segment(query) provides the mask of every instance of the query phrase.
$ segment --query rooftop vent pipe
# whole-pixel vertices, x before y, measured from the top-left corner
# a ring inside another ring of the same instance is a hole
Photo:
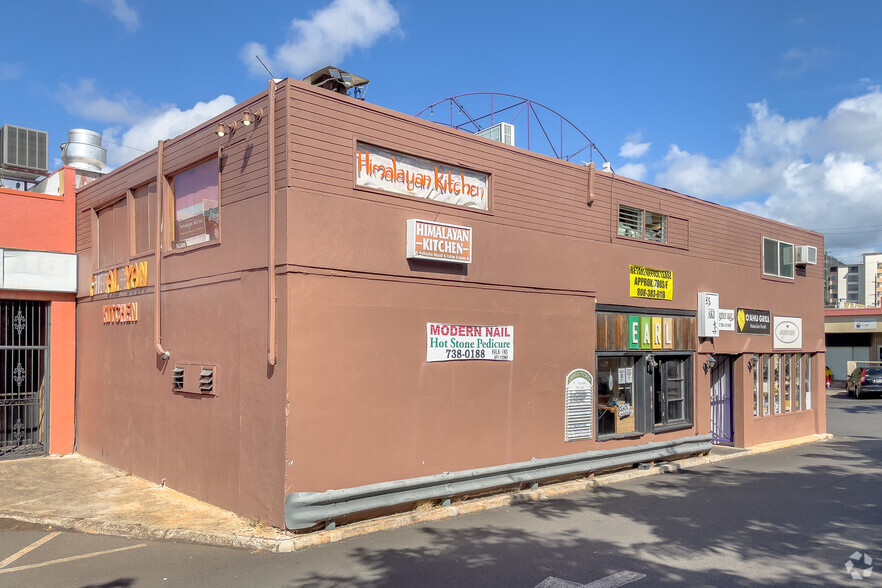
[[[70,129],[68,133],[68,141],[61,144],[62,160],[65,164],[78,169],[95,172],[99,172],[106,166],[106,150],[101,147],[101,135],[94,131],[83,129]]]

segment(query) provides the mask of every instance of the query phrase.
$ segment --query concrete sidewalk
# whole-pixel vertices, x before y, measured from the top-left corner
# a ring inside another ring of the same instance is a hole
[[[88,533],[115,535],[142,539],[179,541],[278,553],[288,552],[366,534],[534,500],[540,500],[633,479],[831,438],[831,435],[815,435],[783,442],[766,444],[745,450],[716,446],[709,455],[662,463],[645,469],[630,469],[572,481],[542,486],[537,489],[497,495],[454,503],[448,507],[435,506],[305,534],[292,534],[234,514],[82,456],[42,457],[0,461],[0,517]]]

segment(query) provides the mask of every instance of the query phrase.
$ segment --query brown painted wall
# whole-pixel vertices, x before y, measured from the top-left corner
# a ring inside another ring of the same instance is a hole
[[[159,272],[152,254],[130,258],[128,263],[147,262],[148,287],[89,297],[89,277],[93,273],[92,210],[125,196],[127,190],[156,180],[158,158],[155,150],[80,191],[78,219],[79,285],[78,321],[80,328],[78,443],[79,451],[144,477],[245,515],[282,525],[282,517],[286,367],[269,368],[266,361],[267,303],[267,116],[251,129],[241,129],[223,140],[213,132],[219,122],[240,119],[245,108],[269,108],[265,92],[191,132],[166,142],[162,174],[170,180],[178,172],[220,153],[221,242],[163,254]],[[216,395],[210,397],[172,392],[172,369],[181,364],[216,365]],[[104,325],[101,317],[104,304],[138,303],[140,317],[136,324]],[[160,271],[162,286],[161,325],[162,345],[172,353],[169,361],[160,360],[154,348],[154,288]],[[280,139],[278,150],[285,153]]]
[[[762,236],[824,248],[820,235],[600,172],[595,173],[595,203],[588,205],[588,169],[447,129],[287,79],[280,87],[273,153],[277,164],[276,319],[279,365],[271,369],[266,363],[267,118],[253,130],[220,140],[213,131],[218,122],[237,119],[245,107],[269,106],[265,93],[165,144],[163,174],[168,177],[221,151],[221,243],[162,256],[162,344],[173,353],[167,364],[153,350],[153,295],[158,269],[150,255],[147,288],[89,297],[92,251],[91,212],[156,177],[156,151],[142,157],[81,191],[78,217],[80,360],[80,447],[83,452],[241,513],[280,523],[284,492],[326,490],[709,432],[709,381],[697,359],[708,353],[746,354],[771,352],[771,338],[725,333],[715,341],[702,340],[693,365],[695,426],[669,433],[605,441],[564,442],[564,378],[576,367],[595,372],[595,304],[628,306],[645,315],[659,309],[695,312],[698,291],[719,292],[722,308],[768,308],[773,314],[803,317],[803,352],[823,352],[823,268],[810,266],[792,281],[762,277]],[[491,210],[483,212],[355,187],[355,146],[358,140],[401,153],[491,174]],[[426,322],[515,326],[514,362],[426,362]],[[405,222],[409,217],[473,227],[474,262],[466,267],[405,260]],[[741,415],[740,440],[750,442],[823,431],[821,392],[815,391],[815,411],[753,422]],[[669,215],[669,244],[656,244],[616,236],[619,203]],[[218,396],[200,399],[172,393],[170,370],[179,361],[217,364]],[[650,301],[628,297],[628,264],[674,271],[673,301]],[[138,324],[106,326],[99,320],[102,304],[138,300],[142,312]]]

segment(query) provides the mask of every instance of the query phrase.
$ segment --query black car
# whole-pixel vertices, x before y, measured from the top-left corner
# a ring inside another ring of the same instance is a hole
[[[849,396],[853,394],[857,399],[868,394],[882,394],[882,367],[870,367],[868,368],[856,368],[848,377],[846,381],[846,388]]]

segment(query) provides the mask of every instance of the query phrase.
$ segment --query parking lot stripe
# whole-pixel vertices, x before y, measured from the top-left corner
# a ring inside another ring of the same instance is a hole
[[[62,533],[60,532],[53,532],[29,545],[0,562],[0,569],[4,568],[26,554],[47,542]]]
[[[101,555],[119,552],[147,546],[147,544],[139,544],[137,545],[129,546],[115,549],[68,557],[64,558],[40,563],[10,568],[0,569],[0,574],[26,570],[37,568],[60,563],[64,563],[93,557]]]

